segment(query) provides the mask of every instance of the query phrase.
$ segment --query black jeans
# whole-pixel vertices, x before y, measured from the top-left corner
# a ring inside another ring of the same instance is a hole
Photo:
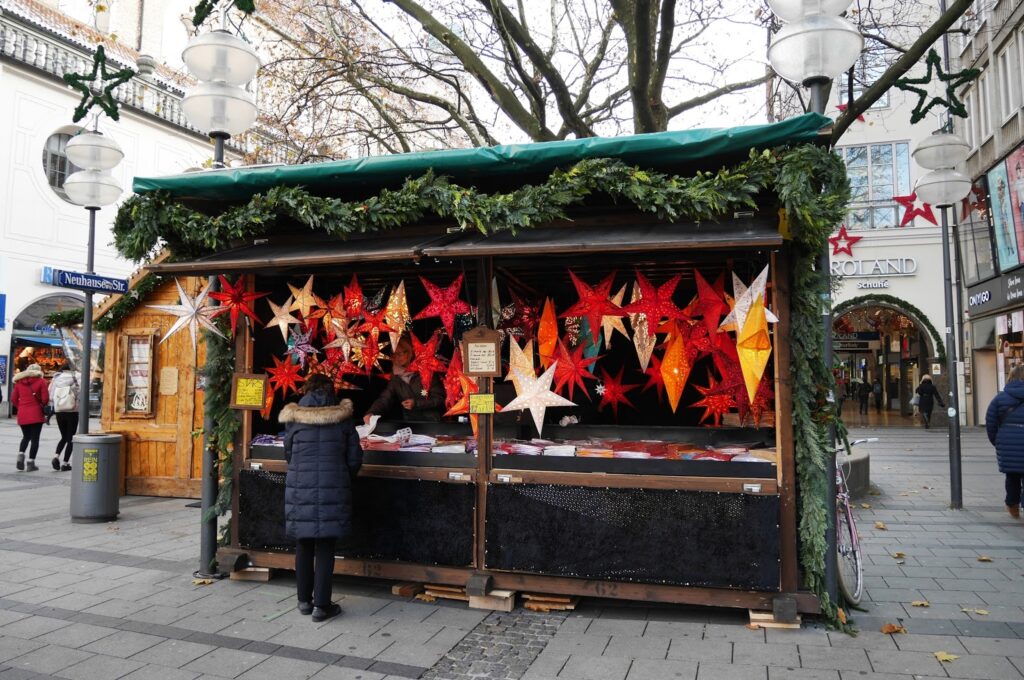
[[[1005,504],[1008,506],[1020,506],[1022,498],[1022,485],[1024,485],[1024,473],[1005,473],[1005,491],[1006,489]]]
[[[22,425],[20,426],[22,433],[22,439],[19,446],[19,453],[24,453],[29,446],[29,458],[33,460],[35,459],[38,451],[41,432],[44,423],[34,423],[36,424]]]
[[[333,571],[334,567],[336,538],[297,539],[295,562],[297,590],[297,599],[302,602],[310,602],[319,607],[329,607],[331,603]]]
[[[78,427],[79,415],[77,411],[75,412],[56,412],[57,424],[61,435],[61,439],[58,443],[56,448],[55,455],[59,457],[63,449],[64,452],[64,462],[67,463],[72,456],[73,438]]]

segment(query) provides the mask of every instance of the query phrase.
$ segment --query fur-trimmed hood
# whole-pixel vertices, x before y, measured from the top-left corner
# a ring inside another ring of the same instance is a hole
[[[23,379],[32,377],[43,378],[43,373],[40,367],[36,364],[32,364],[22,371],[15,373],[13,377],[13,382],[17,382]]]
[[[351,418],[353,411],[353,402],[349,399],[343,399],[336,405],[315,407],[311,406],[302,406],[296,403],[289,403],[282,410],[278,417],[279,423],[287,423],[291,422],[312,425],[328,425],[340,423]]]

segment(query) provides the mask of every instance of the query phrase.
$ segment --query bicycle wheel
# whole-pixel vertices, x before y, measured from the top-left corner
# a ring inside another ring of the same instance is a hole
[[[863,561],[858,538],[856,534],[856,527],[850,509],[845,501],[837,500],[837,519],[836,528],[837,544],[838,584],[842,594],[850,604],[855,605],[860,603],[863,593]]]

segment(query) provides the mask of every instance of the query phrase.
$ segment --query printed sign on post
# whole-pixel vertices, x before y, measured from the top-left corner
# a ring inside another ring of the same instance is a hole
[[[94,448],[87,448],[83,450],[82,467],[82,482],[97,482],[98,476],[98,449]]]
[[[495,406],[494,395],[490,393],[478,393],[469,395],[469,414],[491,414],[495,413]]]
[[[266,374],[249,374],[237,373],[233,375],[231,398],[229,406],[234,409],[251,410],[261,411],[265,406],[267,379]]]
[[[485,326],[480,326],[466,332],[463,336],[462,349],[464,365],[464,375],[471,377],[496,377],[501,376],[500,333]]]

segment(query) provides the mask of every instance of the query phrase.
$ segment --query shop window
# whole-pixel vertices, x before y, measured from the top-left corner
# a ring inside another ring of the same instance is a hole
[[[117,376],[117,408],[121,416],[128,417],[148,418],[153,417],[155,396],[154,387],[154,365],[156,336],[149,332],[129,333],[121,336],[119,349],[122,360],[118,362],[123,372]]]
[[[909,145],[903,142],[846,147],[837,149],[846,164],[852,192],[850,208],[846,224],[850,229],[875,229],[896,228],[899,223],[898,204],[892,201],[893,196],[910,194],[910,162]]]
[[[961,246],[961,274],[967,286],[996,275],[992,233],[989,222],[988,211],[984,206],[979,206],[980,209],[973,209],[961,222],[957,230]],[[987,193],[986,179],[981,177],[975,185],[981,195]]]
[[[1011,40],[1007,46],[997,56],[997,73],[999,88],[1000,120],[1004,120],[1016,112],[1020,105],[1019,73],[1018,69],[1019,61],[1017,55],[1017,44],[1015,40]]]
[[[80,169],[67,158],[66,151],[66,145],[73,135],[65,132],[59,132],[52,135],[47,139],[42,156],[43,167],[48,183],[56,194],[66,201],[68,199],[63,187],[67,177]]]

